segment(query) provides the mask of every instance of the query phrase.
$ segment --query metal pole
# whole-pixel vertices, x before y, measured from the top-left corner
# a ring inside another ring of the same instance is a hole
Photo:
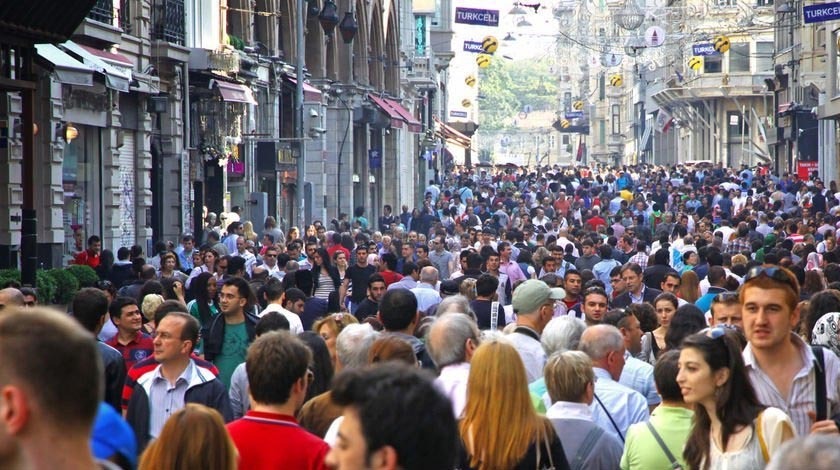
[[[304,137],[304,112],[303,108],[304,96],[303,90],[305,53],[304,32],[304,19],[307,11],[306,0],[298,0],[296,16],[296,82],[295,105],[295,136],[298,147],[297,172],[296,184],[297,210],[298,227],[301,232],[305,231],[305,206],[304,191],[306,164],[306,157]]]

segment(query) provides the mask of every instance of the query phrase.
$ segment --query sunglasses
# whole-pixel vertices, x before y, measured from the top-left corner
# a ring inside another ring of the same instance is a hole
[[[765,276],[775,281],[785,284],[798,293],[799,289],[798,282],[786,273],[782,268],[775,266],[766,267],[760,266],[755,266],[749,270],[744,278],[744,284],[761,276]]]
[[[727,303],[739,300],[738,299],[738,292],[724,292],[718,294],[714,296],[712,302],[715,303]]]

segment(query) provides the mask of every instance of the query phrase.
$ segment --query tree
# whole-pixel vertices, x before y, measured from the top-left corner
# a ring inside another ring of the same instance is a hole
[[[513,128],[518,114],[529,104],[533,110],[547,110],[552,108],[556,102],[557,88],[556,78],[552,74],[547,63],[528,60],[508,61],[497,57],[486,70],[482,68],[479,83],[479,92],[481,96],[479,118],[482,130],[501,130]]]

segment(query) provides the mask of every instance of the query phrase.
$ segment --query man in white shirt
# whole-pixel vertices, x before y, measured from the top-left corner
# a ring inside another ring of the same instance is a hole
[[[460,419],[466,403],[466,391],[470,367],[469,363],[475,350],[479,346],[480,333],[474,320],[465,314],[457,313],[440,316],[432,325],[428,335],[427,346],[431,357],[441,374],[435,379],[435,385],[450,399],[455,417]]]
[[[545,282],[538,280],[527,280],[518,286],[514,291],[512,297],[512,306],[517,315],[515,329],[507,337],[514,345],[521,357],[525,366],[527,379],[530,384],[542,376],[546,358],[545,352],[540,341],[540,336],[547,323],[553,318],[555,301],[562,300],[566,294],[562,288],[550,288]]]
[[[609,433],[624,442],[629,425],[649,420],[648,401],[638,392],[618,382],[625,365],[625,351],[624,340],[619,330],[611,325],[596,325],[587,328],[581,337],[580,349],[592,359],[594,375],[597,379],[594,392],[595,400],[591,406],[594,420]]]
[[[256,263],[256,258],[254,254],[250,252],[247,248],[247,244],[246,240],[243,236],[239,236],[236,241],[236,252],[234,252],[233,256],[239,256],[245,260],[245,269],[249,276],[252,274],[253,268]]]
[[[298,335],[304,331],[300,317],[304,307],[305,301],[305,294],[297,288],[291,288],[284,292],[282,282],[275,278],[270,278],[264,286],[264,296],[268,303],[267,307],[258,314],[259,318],[270,312],[277,312],[281,314],[289,321],[290,331],[293,335]]]
[[[416,287],[410,289],[417,299],[418,305],[418,309],[423,313],[433,306],[438,304],[442,299],[436,287],[438,280],[438,272],[436,268],[432,266],[425,266],[420,272],[419,282]]]

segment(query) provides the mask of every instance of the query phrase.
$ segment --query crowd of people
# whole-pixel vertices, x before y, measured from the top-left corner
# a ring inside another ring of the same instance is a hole
[[[772,174],[767,168],[726,169],[719,165],[706,167],[459,169],[439,184],[429,181],[422,208],[384,206],[378,221],[367,220],[364,210],[284,232],[270,216],[257,234],[251,221],[232,220],[223,228],[212,216],[201,234],[184,234],[178,244],[158,241],[149,256],[138,246],[103,251],[100,238],[91,236],[74,261],[95,268],[101,281],[79,291],[65,313],[37,305],[37,291],[13,286],[0,290],[0,468],[233,469],[237,468],[572,469],[826,469],[840,466],[840,253],[834,237],[840,224],[840,195],[834,182]]]

